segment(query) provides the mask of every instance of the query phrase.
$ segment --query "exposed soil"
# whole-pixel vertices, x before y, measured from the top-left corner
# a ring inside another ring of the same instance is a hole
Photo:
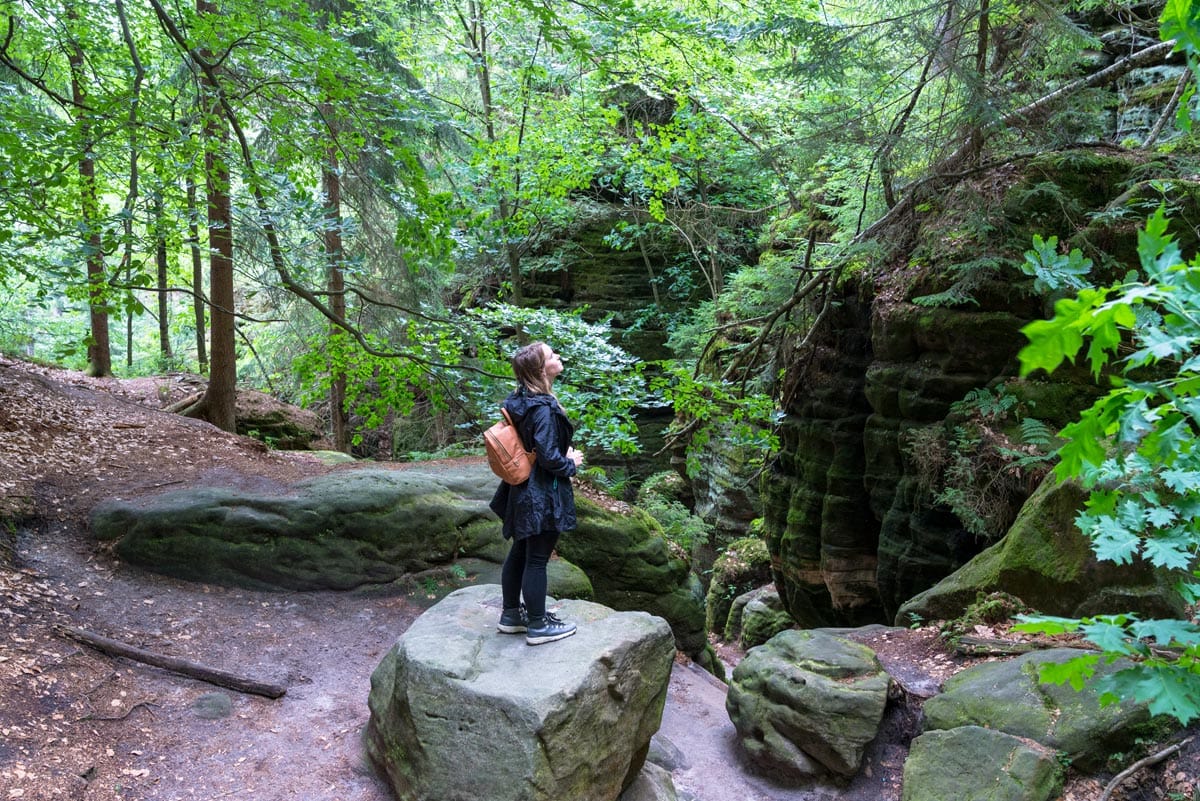
[[[103,380],[0,358],[0,521],[21,520],[15,531],[0,528],[0,799],[324,799],[332,801],[387,801],[392,796],[364,763],[360,746],[370,674],[389,647],[432,599],[424,596],[359,593],[262,593],[172,580],[123,565],[88,535],[87,513],[100,499],[157,493],[178,485],[225,485],[268,491],[333,469],[311,454],[269,451],[257,442],[158,410],[195,387],[168,377],[133,381]],[[891,801],[900,797],[900,767],[919,718],[920,697],[969,661],[948,651],[936,629],[879,629],[857,631],[902,685],[860,775],[847,786],[780,787],[743,765],[724,706],[724,686],[682,658],[676,664],[661,733],[682,755],[672,774],[683,798],[698,801],[782,801],[820,799]],[[106,656],[60,634],[60,625],[74,626],[142,648],[288,687],[278,701],[235,692],[131,661]],[[1182,754],[1139,773],[1117,799],[1192,799],[1197,792],[1200,750],[1195,744]],[[1065,789],[1066,799],[1096,798],[1103,784],[1099,780],[1074,778]],[[738,649],[719,645],[721,655],[730,666],[742,657]],[[420,468],[455,469],[452,461]]]

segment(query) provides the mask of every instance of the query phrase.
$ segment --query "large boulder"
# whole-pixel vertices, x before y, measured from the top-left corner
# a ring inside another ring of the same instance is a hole
[[[113,542],[121,559],[149,570],[191,580],[271,590],[349,589],[402,582],[452,587],[473,583],[495,583],[509,547],[488,505],[498,481],[485,464],[465,462],[439,472],[361,468],[340,470],[287,487],[223,488],[197,487],[137,500],[111,499],[93,509],[90,528],[99,539]],[[679,648],[715,672],[719,665],[705,636],[703,593],[686,560],[673,554],[656,521],[636,506],[604,507],[577,493],[578,528],[562,536],[549,567],[550,593],[558,597],[591,598],[620,611],[644,610],[667,619],[675,633]]]
[[[316,413],[281,401],[267,394],[252,390],[239,390],[236,399],[236,425],[237,433],[253,437],[281,450],[305,450],[324,437],[324,427],[320,418]]]
[[[402,636],[372,674],[366,742],[367,754],[386,776],[399,801],[615,801],[641,772],[652,737],[660,725],[675,650],[671,630],[664,620],[644,613],[619,612],[588,601],[563,601],[559,614],[580,626],[576,636],[534,648],[526,645],[523,637],[500,634],[494,629],[501,605],[499,586],[485,585],[456,590],[421,616]]]
[[[851,777],[858,771],[866,746],[876,737],[886,704],[890,680],[873,652],[865,646],[821,632],[789,630],[778,634],[762,646],[751,649],[734,670],[725,705],[747,755],[763,767],[785,779],[798,780],[829,774]]]
[[[1090,540],[1077,530],[1074,521],[1087,496],[1076,482],[1059,482],[1051,473],[1025,503],[1019,515],[1002,540],[980,553],[958,570],[900,606],[895,623],[902,626],[914,616],[928,620],[958,618],[980,593],[1004,592],[1019,598],[1027,605],[1045,614],[1073,617],[1134,611],[1146,617],[1179,617],[1183,612],[1178,594],[1172,591],[1171,575],[1140,559],[1131,565],[1100,561],[1095,557]]]
[[[1008,734],[975,726],[966,726],[946,731],[927,732],[914,740],[904,765],[901,801],[1047,801],[1054,796],[1062,781],[1062,768],[1051,749]]]
[[[560,538],[557,548],[559,554],[582,569],[591,579],[596,601],[619,610],[644,610],[670,621],[680,650],[706,663],[704,656],[709,649],[704,626],[704,595],[698,579],[691,571],[688,561],[673,552],[655,520],[638,507],[604,508],[577,494],[578,528]]]
[[[783,607],[781,599],[776,589],[772,586],[750,593],[742,608],[740,622],[741,640],[743,647],[750,648],[763,644],[779,633],[794,626],[794,622]]]
[[[1138,737],[1153,733],[1147,706],[1129,700],[1102,706],[1095,680],[1088,681],[1080,693],[1068,685],[1042,684],[1038,679],[1038,666],[1045,663],[1061,664],[1089,653],[1078,649],[1061,648],[1029,653],[1010,660],[978,664],[955,675],[945,682],[943,693],[925,702],[925,731],[954,729],[963,726],[979,726],[1036,741],[1053,750],[1062,752],[1066,759],[1086,770],[1101,766],[1110,754],[1129,749]],[[1096,667],[1097,678],[1129,666],[1124,659],[1110,664],[1099,663]]]
[[[448,564],[461,557],[502,558],[504,549],[498,526],[486,503],[495,479],[484,483],[481,476],[364,469],[335,472],[292,485],[261,490],[200,487],[175,491],[141,500],[111,499],[98,505],[91,514],[91,530],[98,539],[114,542],[118,556],[132,564],[179,578],[263,589],[349,589],[388,582]]]

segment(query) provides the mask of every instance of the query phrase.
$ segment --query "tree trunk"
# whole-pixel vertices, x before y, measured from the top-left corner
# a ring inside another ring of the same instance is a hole
[[[77,109],[78,117],[80,198],[84,238],[83,250],[85,255],[89,302],[88,375],[99,377],[112,375],[111,356],[105,270],[99,216],[100,206],[96,183],[91,128],[86,107],[87,97],[82,81],[84,58],[82,50],[77,42],[72,41],[67,48],[72,97]],[[67,17],[73,24],[79,20],[74,5],[67,5]]]
[[[133,226],[134,214],[139,192],[139,165],[140,153],[138,117],[142,85],[145,73],[124,7],[124,0],[113,0],[120,23],[122,38],[126,45],[134,74],[130,95],[128,120],[129,140],[129,167],[128,190],[123,210],[124,255],[122,259],[125,272],[127,286],[133,286]],[[132,367],[134,358],[133,313],[132,307],[126,314],[126,365]]]
[[[345,284],[342,266],[344,255],[342,235],[340,167],[336,139],[337,130],[332,103],[324,102],[319,106],[330,136],[322,173],[322,184],[325,201],[325,218],[324,243],[328,265],[327,287],[330,299],[330,309],[337,318],[345,319],[346,313]],[[331,362],[330,410],[333,441],[336,450],[349,452],[348,418],[345,406],[346,376],[342,363],[342,347],[332,348],[334,356]],[[329,332],[330,343],[345,339],[345,333],[339,326],[331,325]]]
[[[207,420],[224,431],[236,432],[236,349],[235,336],[232,217],[230,190],[230,173],[225,154],[228,132],[216,91],[207,72],[202,72],[200,77],[204,118],[205,170],[208,217],[210,302],[211,306],[210,350],[211,361],[208,387],[202,405]],[[210,0],[196,0],[197,15],[216,14],[216,4]]]
[[[189,173],[186,179],[186,198],[190,249],[192,268],[192,279],[194,322],[196,341],[198,372],[204,374],[208,372],[206,309],[207,303],[205,298],[203,262],[200,246],[200,237],[197,213],[197,196],[195,178]]]
[[[169,328],[168,275],[169,259],[164,216],[164,204],[161,187],[154,193],[153,202],[154,226],[154,243],[155,251],[159,344],[160,356],[165,366],[172,359],[172,351]]]
[[[470,19],[464,22],[468,46],[471,50],[475,61],[486,135],[490,145],[496,143],[495,116],[490,79],[489,31],[485,20],[482,0],[472,0],[468,4]],[[514,305],[521,305],[524,299],[519,248],[512,240],[509,222],[516,213],[506,193],[501,188],[497,202],[497,207],[511,287],[511,298]]]

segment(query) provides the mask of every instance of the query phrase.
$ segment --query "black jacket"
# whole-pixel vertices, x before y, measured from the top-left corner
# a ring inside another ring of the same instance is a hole
[[[564,531],[576,528],[575,504],[570,477],[576,474],[576,465],[566,454],[571,445],[574,429],[553,395],[527,393],[520,387],[504,401],[527,449],[536,452],[536,460],[529,479],[523,484],[514,486],[501,482],[489,506],[503,521],[503,537],[521,539],[548,531]]]

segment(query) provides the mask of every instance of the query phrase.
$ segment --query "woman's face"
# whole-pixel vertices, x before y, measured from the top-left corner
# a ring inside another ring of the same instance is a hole
[[[543,345],[544,359],[543,369],[546,378],[552,381],[563,372],[563,364],[560,356],[551,348],[547,345]]]

